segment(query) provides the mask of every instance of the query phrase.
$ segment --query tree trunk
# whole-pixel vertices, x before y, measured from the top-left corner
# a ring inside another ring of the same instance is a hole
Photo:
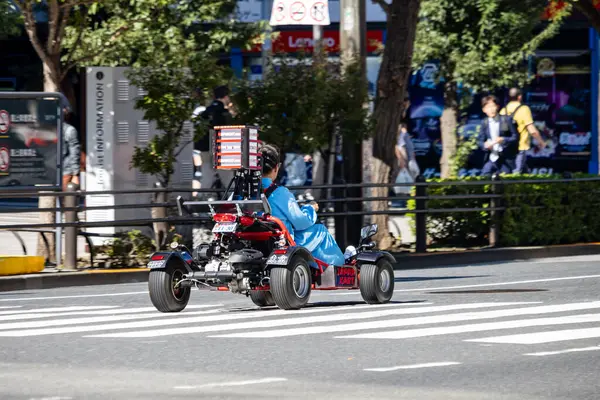
[[[399,124],[401,120],[408,80],[411,70],[412,57],[420,5],[420,0],[393,0],[387,11],[387,39],[378,78],[374,114],[376,124],[373,142],[373,183],[389,183],[389,174],[391,166],[396,162],[394,148]],[[389,233],[387,215],[375,215],[372,221],[379,225],[379,231],[374,239],[381,249],[388,249],[392,243]],[[378,211],[387,211],[387,201],[373,203],[373,210]],[[386,197],[389,189],[385,187],[373,190],[374,195],[378,197]]]
[[[458,107],[456,91],[456,84],[453,82],[449,82],[445,84],[444,91],[444,110],[440,121],[441,129],[441,136],[443,149],[440,161],[441,177],[443,179],[447,179],[451,178],[451,167],[450,163],[457,151],[457,133]]]
[[[44,92],[58,92],[60,87],[58,67],[58,57],[54,60],[48,58],[47,60],[43,61],[44,87]],[[46,257],[49,262],[56,262],[56,242],[54,234],[46,233],[42,233],[38,239],[37,250],[37,255]],[[58,207],[60,203],[58,197],[50,196],[41,196],[39,199],[39,208],[53,208]],[[40,212],[40,223],[45,224],[55,223],[55,212]],[[42,235],[44,235],[49,245],[49,249],[46,248]],[[56,156],[60,158],[63,156],[59,154]],[[43,228],[49,230],[51,229]]]

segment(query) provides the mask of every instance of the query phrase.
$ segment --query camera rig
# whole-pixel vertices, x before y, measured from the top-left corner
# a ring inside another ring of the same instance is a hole
[[[261,179],[262,175],[262,159],[259,147],[260,143],[258,135],[259,128],[255,126],[239,125],[231,126],[216,126],[210,130],[210,141],[214,168],[218,170],[234,170],[234,176],[228,185],[221,200],[260,200],[262,189]]]

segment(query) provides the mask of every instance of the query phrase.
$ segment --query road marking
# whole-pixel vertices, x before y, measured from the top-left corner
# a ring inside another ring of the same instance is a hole
[[[241,313],[229,312],[221,310],[213,310],[212,312],[222,311],[223,315],[204,317],[185,317],[185,315],[193,315],[193,313],[167,313],[169,314],[158,313],[157,316],[171,316],[174,318],[136,322],[108,324],[94,325],[74,327],[68,327],[37,329],[31,329],[1,332],[0,330],[0,337],[38,336],[43,335],[85,332],[108,330],[132,329],[170,325],[208,322],[225,320],[227,321],[239,319],[258,318],[273,316],[290,315],[290,312],[285,310],[255,310],[245,313]],[[324,308],[317,307],[299,310],[298,314],[338,311],[344,309],[371,308],[375,306],[369,305],[361,306],[348,306]],[[400,305],[391,303],[393,304],[380,305],[376,307],[388,306],[387,307]],[[206,313],[210,312],[196,312],[195,314]]]
[[[249,385],[256,384],[265,383],[282,382],[288,380],[285,378],[263,378],[265,379],[251,380],[234,382],[218,383],[213,383],[194,386],[175,386],[174,389],[189,390],[197,389],[218,387],[237,386]]]
[[[403,339],[462,333],[495,330],[511,329],[527,327],[550,325],[573,324],[591,322],[600,322],[600,314],[585,314],[581,315],[557,317],[496,322],[488,323],[463,325],[446,327],[440,327],[393,331],[370,333],[335,337],[338,338],[369,339]]]
[[[23,306],[0,306],[0,309],[9,309],[20,308]]]
[[[29,322],[22,322],[4,323],[0,324],[0,331],[3,331],[13,329],[27,329],[60,326],[76,325],[88,323],[110,322],[117,321],[122,321],[142,319],[157,318],[167,320],[167,322],[156,321],[163,323],[172,323],[168,320],[181,317],[182,316],[175,313],[157,313],[156,314],[132,315],[97,317],[62,319],[37,321]],[[211,314],[221,312],[221,310],[210,310],[185,313],[187,315],[200,315]]]
[[[534,353],[526,353],[522,355],[535,356],[542,356],[553,355],[564,354],[573,352],[577,352],[596,351],[600,350],[600,346],[591,346],[593,347],[577,348],[569,349],[557,351],[540,352]]]
[[[194,386],[175,386],[174,389],[185,390],[189,390],[209,388],[219,387],[238,386],[266,383],[283,382],[288,380],[285,378],[278,378],[274,377],[272,378],[268,378],[253,380],[241,381],[235,382],[213,383],[206,384]]]
[[[447,366],[458,365],[462,363],[456,362],[435,362],[433,363],[427,363],[410,365],[390,367],[378,368],[372,368],[362,369],[365,371],[386,372],[404,369],[414,369],[423,368],[436,367]]]
[[[47,300],[57,299],[78,298],[102,297],[119,296],[129,295],[144,294],[148,295],[148,291],[140,291],[136,292],[114,293],[99,294],[77,295],[62,296],[40,297],[18,298],[4,299],[0,299],[0,301],[6,302],[13,301],[24,301]]]
[[[55,317],[59,317],[77,315],[101,315],[110,314],[114,315],[123,314],[128,314],[146,312],[152,312],[156,313],[157,311],[155,307],[139,307],[141,308],[122,309],[115,309],[91,311],[77,311],[58,313],[26,313],[24,309],[22,314],[0,315],[0,321],[20,320]],[[188,306],[192,309],[207,308],[222,306],[222,304],[217,304],[215,305],[200,305]],[[153,315],[147,315],[148,318],[155,316]],[[185,316],[191,313],[185,312]],[[0,323],[0,329],[2,329],[2,325]],[[140,318],[144,318],[144,316],[139,316]],[[164,316],[165,314],[157,314]],[[118,306],[114,307],[118,308]]]
[[[74,399],[71,397],[53,396],[53,397],[31,398],[28,400],[69,400]]]
[[[581,255],[583,256],[561,257],[542,259],[533,259],[529,261],[529,263],[544,264],[550,263],[553,264],[563,263],[580,262],[593,262],[600,261],[600,255]]]
[[[119,306],[71,306],[67,307],[61,307],[43,308],[29,309],[25,309],[6,311],[0,311],[0,315],[13,315],[34,313],[57,312],[67,312],[76,311],[91,310],[108,309],[112,309],[119,308]],[[17,306],[18,308],[22,308],[22,306]]]
[[[219,335],[208,337],[237,338],[267,338],[280,337],[337,332],[367,330],[417,325],[474,320],[500,318],[521,315],[528,315],[550,313],[587,309],[600,308],[600,302],[589,302],[587,303],[581,303],[521,308],[504,310],[476,312],[420,317],[404,319],[375,321],[327,326],[317,326],[301,328],[264,331],[246,332]]]
[[[138,332],[131,332],[97,335],[90,337],[146,337],[169,336],[178,334],[201,333],[220,331],[227,330],[246,330],[255,328],[259,328],[283,326],[291,326],[316,323],[360,319],[369,319],[395,315],[418,314],[428,312],[437,312],[455,310],[459,309],[497,307],[507,305],[506,303],[477,303],[475,304],[466,304],[447,306],[423,307],[416,307],[405,309],[400,309],[347,314],[329,315],[315,317],[293,318],[286,318],[278,320],[259,321],[255,322],[206,326],[196,327],[170,328]],[[244,333],[240,333],[239,336],[234,333],[232,337],[245,337]],[[377,321],[372,321],[365,324],[377,324]],[[230,337],[230,335],[214,336],[215,337]],[[290,328],[292,330],[301,328]],[[254,337],[264,337],[262,336],[251,336]]]
[[[393,292],[412,292],[431,291],[451,289],[471,288],[478,287],[500,286],[511,285],[523,284],[528,283],[535,283],[548,282],[568,280],[585,279],[594,278],[600,278],[600,275],[587,275],[583,276],[569,277],[552,278],[532,280],[517,281],[509,282],[501,282],[485,284],[479,284],[441,287],[408,289],[398,289]],[[338,294],[332,293],[328,295],[340,296],[345,295],[356,295],[360,293],[342,293]]]
[[[469,339],[464,341],[471,342],[498,343],[509,344],[538,344],[574,340],[600,337],[600,328],[586,328],[580,329],[563,330],[547,332],[537,332],[526,334],[521,334],[483,338],[479,339]]]

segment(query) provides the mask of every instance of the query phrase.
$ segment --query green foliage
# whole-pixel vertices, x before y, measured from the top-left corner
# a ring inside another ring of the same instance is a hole
[[[332,62],[313,63],[302,55],[295,59],[282,56],[278,65],[270,64],[262,81],[255,82],[242,81],[236,82],[237,89],[232,98],[238,112],[237,119],[242,124],[257,124],[261,129],[261,138],[287,151],[294,150],[306,153],[328,146],[332,133],[340,134],[345,140],[354,141],[367,137],[372,128],[372,122],[364,105],[368,100],[367,82],[360,77],[358,63],[354,62],[349,64],[343,74],[341,64]]]
[[[23,22],[23,18],[14,5],[10,0],[0,0],[0,40],[6,39],[8,37],[12,36],[19,35],[21,31]]]
[[[504,192],[504,206],[516,208],[507,210],[504,214],[500,232],[501,243],[505,245],[517,245],[524,243],[536,245],[563,244],[581,242],[590,242],[600,240],[600,217],[597,212],[597,207],[600,203],[598,196],[599,183],[595,181],[582,181],[569,183],[544,183],[524,185],[506,185]],[[587,174],[575,174],[574,177],[587,177]],[[510,179],[518,179],[518,177],[511,177]],[[555,176],[550,179],[560,178]]]
[[[462,83],[466,89],[477,91],[488,90],[515,85],[524,85],[528,79],[525,62],[544,41],[556,35],[564,18],[570,13],[571,7],[566,7],[557,14],[554,19],[540,30],[540,16],[547,5],[547,1],[531,0],[424,0],[421,5],[420,20],[417,31],[413,64],[415,68],[419,68],[426,62],[432,60],[440,60],[440,76],[451,82]]]
[[[76,8],[67,30],[63,46],[71,51],[62,58],[65,62],[69,56],[79,65],[132,66],[136,68],[149,65],[160,65],[166,67],[177,67],[190,64],[198,52],[208,56],[215,56],[233,46],[250,47],[253,40],[259,38],[260,24],[240,24],[230,17],[236,8],[237,0],[204,0],[200,1],[178,0],[105,0],[91,3],[89,8]]]
[[[458,174],[461,168],[463,168],[467,165],[470,155],[477,149],[478,145],[477,140],[480,128],[480,125],[477,125],[475,133],[471,133],[468,135],[463,135],[465,126],[461,125],[458,129],[459,133],[459,140],[456,152],[450,161],[450,178],[458,178]]]
[[[98,255],[102,256],[107,259],[109,266],[124,267],[133,267],[146,265],[151,254],[156,248],[155,243],[151,238],[145,235],[140,230],[132,230],[116,238],[106,241],[102,247],[96,249]]]
[[[111,64],[119,64],[123,53],[129,59],[134,58],[133,69],[127,74],[133,85],[144,89],[147,93],[136,101],[136,108],[143,111],[145,119],[153,122],[162,133],[153,137],[146,147],[135,147],[131,165],[141,172],[156,176],[164,186],[168,186],[177,157],[184,148],[208,133],[208,128],[201,118],[192,118],[194,109],[212,98],[212,88],[225,83],[232,77],[228,68],[218,66],[219,53],[232,45],[249,46],[257,32],[254,24],[233,24],[226,17],[234,11],[236,2],[232,0],[211,0],[199,2],[156,0],[139,0],[128,4],[116,2],[128,12],[131,18],[124,17],[119,8],[110,8],[111,14],[104,29],[115,30],[108,27],[111,21],[117,24],[140,20],[132,25],[133,31],[127,31],[127,39],[120,40],[117,47],[124,47],[125,52],[104,52],[100,61]],[[192,122],[195,134],[193,138],[186,131],[186,122]],[[198,26],[203,23],[211,23],[210,29],[202,29]],[[192,95],[198,87],[204,92],[198,96]],[[102,36],[100,29],[96,34]],[[184,137],[190,138],[182,143]],[[143,11],[138,13],[138,7]]]
[[[490,189],[489,185],[454,185],[455,180],[430,179],[427,195],[434,198],[427,200],[426,207],[432,210],[450,210],[445,212],[433,212],[428,214],[426,225],[428,235],[432,242],[431,247],[448,247],[457,246],[461,247],[485,245],[488,237],[488,221],[489,215],[488,211],[470,212],[451,211],[452,209],[463,208],[485,208],[489,206],[489,200],[485,198],[459,199],[452,198],[452,196],[475,195],[483,195],[489,193]],[[490,180],[480,177],[466,177],[460,181],[485,181]],[[409,200],[408,209],[415,209],[415,200]],[[409,215],[414,218],[414,214]]]
[[[499,214],[499,246],[509,246],[545,245],[600,241],[600,215],[595,211],[600,203],[598,195],[600,184],[597,180],[563,183],[541,183],[505,184],[498,187],[502,196],[498,205],[507,209]],[[492,185],[455,185],[453,180],[432,179],[427,182],[436,183],[428,188],[428,195],[439,197],[427,201],[427,208],[435,210],[446,209],[450,211],[430,213],[427,218],[427,232],[432,242],[430,247],[442,247],[457,246],[462,247],[487,245],[489,230],[489,212],[485,210],[477,212],[454,212],[449,210],[460,208],[489,208],[490,202],[487,198],[453,199],[451,195],[483,195],[492,193]],[[517,175],[503,175],[502,181],[519,180],[552,180],[563,179],[559,176]],[[469,182],[489,181],[489,178],[469,177],[460,180]],[[415,209],[415,200],[409,200],[408,209]],[[588,174],[574,174],[573,178],[586,178]]]
[[[127,74],[132,84],[145,90],[146,94],[136,100],[136,108],[142,110],[144,114],[144,119],[154,122],[161,133],[153,137],[147,145],[142,147],[136,145],[130,166],[136,168],[141,172],[157,177],[164,186],[168,186],[171,176],[174,172],[174,165],[179,154],[186,146],[191,145],[193,140],[207,133],[207,127],[201,118],[193,118],[193,111],[200,104],[204,104],[208,96],[207,90],[201,98],[193,96],[195,88],[211,88],[223,83],[227,79],[228,71],[222,68],[218,68],[214,59],[195,56],[192,68],[152,67],[130,69]],[[193,138],[185,122],[190,122],[196,133]],[[184,137],[190,138],[182,143]],[[210,74],[204,73],[210,69]]]

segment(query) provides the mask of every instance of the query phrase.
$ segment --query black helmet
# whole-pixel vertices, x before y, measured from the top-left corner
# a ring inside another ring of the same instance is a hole
[[[262,166],[263,174],[267,174],[274,170],[280,163],[280,155],[278,150],[274,145],[264,144],[261,148],[262,162]]]

